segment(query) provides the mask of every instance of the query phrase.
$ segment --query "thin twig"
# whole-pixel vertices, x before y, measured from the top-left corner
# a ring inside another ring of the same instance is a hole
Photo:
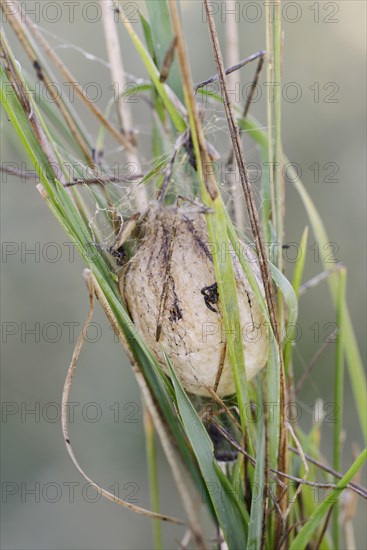
[[[304,455],[307,461],[335,477],[338,479],[342,479],[343,475],[339,472],[315,459],[308,454],[304,453]],[[357,484],[354,482],[350,482],[348,486],[361,496],[367,500],[367,489],[362,486]],[[292,446],[288,446],[289,450],[294,453],[298,454],[298,450]]]
[[[302,285],[301,286],[299,292],[299,296],[301,296],[306,293],[306,291],[313,288],[317,286],[324,280],[328,278],[331,274],[339,271],[344,267],[343,264],[339,263],[332,268],[324,271],[311,278],[311,279]]]
[[[248,114],[258,82],[263,66],[265,57],[265,52],[261,51],[259,59],[256,70],[246,102],[243,111],[241,119],[245,120]],[[226,162],[230,167],[233,163],[234,157],[233,147]],[[240,135],[242,135],[244,131],[243,129],[240,129]]]
[[[233,150],[231,147],[231,153],[232,161],[226,161],[226,183],[230,199],[229,204],[231,217],[234,221],[239,232],[243,232],[245,225],[244,204],[243,197],[238,192],[239,176],[238,167],[233,161]],[[229,67],[238,65],[240,57],[239,42],[239,27],[235,17],[226,17],[224,26],[226,41],[226,62]],[[229,86],[231,90],[236,90],[237,79],[234,72],[227,73]],[[226,5],[227,13],[233,13],[236,9],[236,0],[226,0]],[[239,72],[238,77],[239,84],[241,82],[241,76]]]
[[[83,179],[76,179],[72,181],[65,184],[66,187],[71,187],[77,185],[90,185],[94,184],[103,185],[107,185],[111,183],[128,183],[135,180],[143,177],[142,173],[133,176],[121,177],[110,176],[98,177]]]
[[[213,418],[213,422],[218,430],[225,439],[238,451],[249,460],[249,461],[255,468],[256,464],[256,459],[245,450],[235,439],[224,427],[217,422],[215,418]],[[285,490],[288,486],[285,484],[275,476],[276,471],[270,469],[272,479],[281,485]]]
[[[262,50],[253,54],[244,59],[240,62],[226,69],[225,70],[225,74],[228,75],[240,69],[247,64],[259,58],[264,56],[266,52]],[[215,74],[207,79],[197,84],[196,84],[194,88],[195,92],[199,89],[215,81],[220,78],[218,74]]]
[[[174,58],[175,49],[177,44],[177,37],[174,37],[172,40],[166,53],[160,73],[159,79],[161,83],[165,82],[168,77]]]
[[[20,169],[9,166],[4,166],[6,165],[2,164],[0,166],[0,172],[3,173],[18,177],[23,180],[31,181],[35,182],[39,182],[39,177],[37,173],[36,172],[32,172],[24,171]]]
[[[317,542],[314,548],[316,549],[314,550],[319,550],[320,547],[325,534],[330,520],[333,509],[335,507],[335,503],[333,506],[331,506],[328,512],[321,531]],[[349,547],[348,547],[349,549],[351,548]]]
[[[288,479],[297,483],[301,483],[312,487],[324,489],[334,489],[338,484],[330,482],[329,483],[313,482],[279,471],[278,469],[270,468],[271,476],[279,484],[282,489],[287,489],[287,485],[282,482],[275,476],[279,476]],[[214,419],[213,422],[215,423],[216,427],[227,441],[238,451],[246,457],[254,467],[256,464],[256,459],[247,452],[233,437],[230,433]],[[365,499],[367,499],[367,490],[351,482],[347,484],[345,488],[348,488],[361,496]],[[335,476],[341,479],[343,476],[339,474]],[[305,453],[304,456],[308,461],[309,457]],[[294,449],[294,452],[299,453],[298,449]]]

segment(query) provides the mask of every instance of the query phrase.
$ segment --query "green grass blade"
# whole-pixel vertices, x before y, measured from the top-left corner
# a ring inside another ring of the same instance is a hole
[[[340,495],[348,483],[352,481],[354,477],[367,459],[367,448],[365,448],[336,486],[324,500],[314,511],[311,516],[295,538],[290,546],[290,550],[299,550],[307,547],[307,545],[310,541],[315,531],[320,524],[323,518],[331,506],[337,502]]]
[[[263,509],[264,505],[263,498],[265,488],[264,484],[265,480],[265,432],[263,414],[258,414],[257,433],[256,456],[256,461],[250,517],[249,525],[248,542],[247,546],[248,550],[260,550],[261,546],[263,515]],[[258,375],[258,402],[259,410],[263,410],[263,402],[262,398],[260,377]]]
[[[270,467],[277,468],[280,416],[280,406],[276,406],[280,401],[280,389],[279,376],[280,362],[278,346],[271,325],[265,300],[262,294],[258,283],[249,263],[245,260],[246,254],[238,254],[238,258],[264,315],[266,322],[264,329],[269,331],[269,337],[270,343],[269,348],[268,363],[266,371],[267,375],[267,397],[268,403],[274,404],[272,419],[268,426],[270,447],[269,449]],[[242,250],[242,248],[228,213],[226,215],[227,229],[230,240],[234,250],[238,251]]]
[[[207,217],[208,232],[210,241],[215,248],[212,254],[216,279],[225,329],[228,353],[229,358],[232,369],[241,421],[242,428],[245,434],[247,421],[245,412],[248,399],[244,352],[242,339],[240,330],[241,324],[237,298],[237,293],[231,255],[229,251],[229,243],[226,226],[225,210],[219,194],[216,200],[211,202],[211,206],[214,210],[214,214],[209,214]],[[225,262],[222,257],[223,246],[228,252],[226,255]],[[252,448],[251,441],[250,448]]]
[[[207,432],[176,375],[173,367],[167,355],[165,354],[166,361],[175,390],[179,412],[185,429],[198,462],[202,475],[205,480],[211,500],[226,541],[230,549],[246,548],[247,531],[246,527],[248,519],[244,506],[237,500],[236,492],[215,461],[213,445]]]
[[[337,325],[339,329],[336,346],[335,359],[334,404],[338,407],[333,431],[333,468],[337,471],[341,471],[342,443],[341,439],[343,420],[343,406],[344,384],[344,320],[345,300],[346,278],[346,270],[344,267],[339,274],[339,286],[337,298]],[[333,511],[333,540],[335,548],[339,548],[339,534],[340,530],[339,521],[339,506],[336,504]]]
[[[282,129],[281,116],[282,92],[282,83],[281,78],[282,74],[282,36],[281,23],[282,19],[280,3],[275,3],[274,8],[273,35],[274,39],[273,50],[274,84],[274,150],[273,154],[274,164],[274,185],[275,207],[274,218],[277,241],[281,246],[283,242],[284,225],[283,220],[284,181],[282,181],[282,169],[283,165],[282,156],[282,140],[281,133]],[[282,255],[278,254],[278,268],[282,271]],[[267,124],[272,124],[270,119]]]
[[[27,119],[16,95],[3,67],[0,64],[0,86],[1,102],[8,116],[16,131],[27,154],[35,167],[36,171],[47,190],[52,192],[55,184],[55,177],[48,164],[47,158],[41,149],[37,140],[30,128]]]

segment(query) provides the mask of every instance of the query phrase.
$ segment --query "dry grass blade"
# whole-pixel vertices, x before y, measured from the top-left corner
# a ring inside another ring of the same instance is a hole
[[[125,102],[122,94],[125,89],[126,82],[124,69],[115,19],[114,14],[115,2],[112,0],[101,0],[100,3],[102,12],[104,31],[108,57],[111,67],[111,71],[112,83],[115,88],[115,97],[117,92],[117,97],[116,106],[120,124],[121,130],[132,145],[136,145],[136,137],[133,128],[132,114],[128,103]]]
[[[245,225],[244,206],[243,197],[238,196],[238,183],[239,181],[238,168],[233,162],[233,150],[231,150],[230,158],[227,161],[228,168],[227,183],[228,192],[230,196],[230,200],[231,216],[235,223],[239,231],[243,231]],[[239,27],[235,18],[229,16],[225,21],[226,53],[226,62],[229,67],[237,65],[240,59],[239,36]],[[231,73],[227,72],[229,85],[231,90],[236,89],[236,73]],[[236,4],[236,0],[226,0],[226,7],[229,13],[235,12]],[[237,79],[241,80],[239,74]]]
[[[114,93],[118,92],[116,105],[121,129],[125,138],[129,141],[129,146],[126,151],[126,155],[127,161],[133,164],[140,173],[140,163],[137,150],[137,145],[136,136],[134,131],[132,114],[129,103],[125,101],[122,94],[125,89],[126,82],[117,29],[114,14],[114,10],[116,2],[113,0],[100,0],[101,5],[106,44],[111,70],[112,84],[115,89]],[[135,197],[137,208],[141,212],[146,208],[147,204],[146,190],[144,186],[139,186],[136,190]]]

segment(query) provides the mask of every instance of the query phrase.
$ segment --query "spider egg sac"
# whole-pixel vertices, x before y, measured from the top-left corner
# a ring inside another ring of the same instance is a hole
[[[165,372],[168,372],[163,358],[162,349],[167,353],[184,388],[190,393],[210,397],[207,387],[215,390],[220,397],[236,393],[227,349],[224,324],[221,312],[221,300],[216,289],[212,253],[221,253],[218,247],[209,242],[205,218],[197,207],[177,208],[157,207],[153,206],[144,224],[144,237],[136,253],[130,260],[120,281],[120,290],[131,317],[140,334],[154,354]],[[227,245],[227,253],[222,252],[221,261],[232,261],[235,275],[240,315],[240,326],[236,335],[243,341],[247,380],[251,380],[266,364],[268,352],[268,334],[262,313],[236,255]],[[249,246],[240,251],[246,254],[261,288],[258,263]]]

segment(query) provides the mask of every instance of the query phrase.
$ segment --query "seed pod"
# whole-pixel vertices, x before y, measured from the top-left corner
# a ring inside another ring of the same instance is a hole
[[[221,313],[221,300],[217,291],[212,254],[216,248],[209,241],[204,215],[195,208],[170,208],[153,206],[144,224],[144,237],[136,253],[130,261],[120,282],[120,290],[133,322],[163,368],[167,372],[161,349],[168,354],[185,389],[191,393],[209,397],[208,387],[215,390],[220,397],[235,393],[235,387],[227,351],[224,323]],[[266,364],[268,352],[268,333],[265,327],[264,318],[236,254],[228,248],[222,251],[224,261],[232,261],[235,275],[241,323],[236,336],[243,340],[247,380],[251,380]],[[241,252],[245,252],[259,284],[262,289],[257,259],[247,245]]]

